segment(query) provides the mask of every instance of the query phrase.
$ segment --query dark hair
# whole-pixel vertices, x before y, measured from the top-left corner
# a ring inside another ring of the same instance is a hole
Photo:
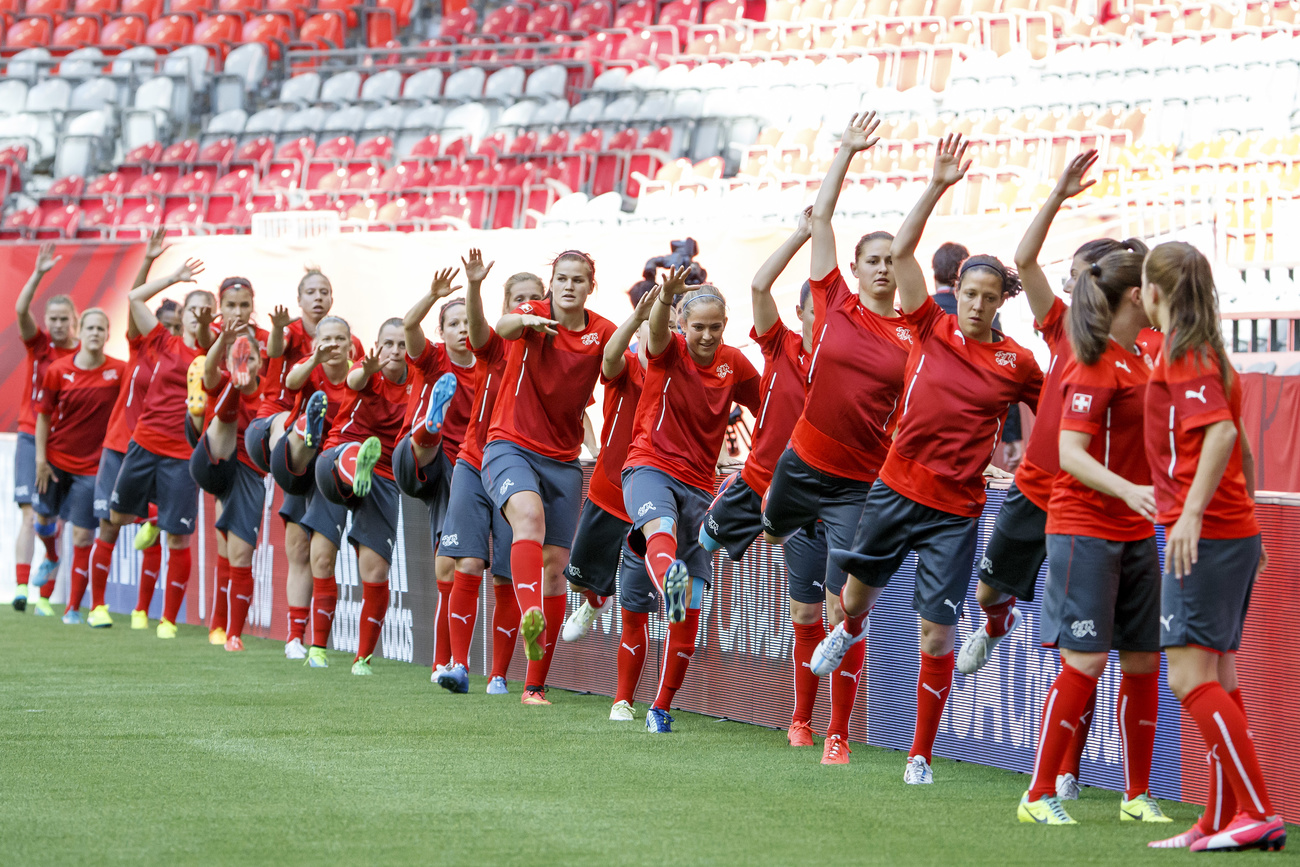
[[[1176,361],[1189,352],[1195,352],[1198,366],[1207,363],[1210,351],[1216,356],[1226,392],[1230,391],[1233,371],[1225,350],[1221,333],[1216,291],[1210,263],[1195,247],[1183,242],[1168,242],[1155,247],[1145,259],[1144,280],[1156,285],[1168,300],[1170,317],[1165,332],[1164,351],[1171,361]]]
[[[552,279],[554,276],[556,267],[562,262],[567,261],[581,261],[589,267],[591,281],[595,284],[595,279],[596,267],[593,259],[586,253],[576,250],[567,250],[556,256],[552,263]]]
[[[169,312],[173,312],[179,315],[182,306],[172,299],[165,299],[156,307],[155,315],[159,316]]]
[[[946,242],[937,249],[932,258],[932,267],[936,284],[948,286],[956,284],[961,264],[970,254],[968,249],[963,245],[953,242]]]
[[[882,240],[891,242],[895,239],[891,233],[884,231],[876,231],[864,235],[859,239],[854,249],[854,260],[855,262],[861,258],[863,247],[869,243]]]
[[[305,266],[305,272],[297,287],[297,293],[301,293],[306,282],[313,277],[319,277],[325,281],[327,287],[332,292],[332,284],[329,279],[318,266]]]
[[[799,295],[798,305],[801,310],[806,310],[807,306],[811,297],[811,288],[810,281],[805,280],[801,287]]]
[[[208,290],[196,289],[191,289],[184,297],[181,307],[188,307],[192,298],[198,295],[204,296],[209,307],[215,304],[216,300],[212,293]]]
[[[1074,257],[1081,257],[1088,263],[1098,262],[1106,255],[1124,247],[1125,243],[1108,238],[1100,238],[1086,242],[1075,251]]]
[[[656,284],[653,279],[637,281],[628,291],[629,298],[633,307],[640,303],[646,292],[650,291]]]
[[[1000,278],[1002,285],[1002,298],[1008,298],[1013,297],[1021,291],[1021,284],[1018,273],[1013,269],[1008,268],[996,257],[985,253],[965,258],[958,273],[957,280],[959,285],[966,272],[976,269],[984,269],[994,274]]]
[[[226,278],[222,281],[219,287],[219,297],[223,297],[227,291],[242,289],[249,291],[251,295],[254,294],[253,286],[247,278],[235,276]]]
[[[1075,286],[1070,314],[1067,323],[1070,341],[1076,358],[1085,365],[1095,365],[1107,348],[1114,313],[1128,290],[1141,284],[1144,254],[1123,248],[1113,251],[1080,273]]]
[[[455,298],[444,303],[439,310],[439,329],[445,328],[445,320],[449,310],[457,305],[465,306],[466,302],[463,298]]]

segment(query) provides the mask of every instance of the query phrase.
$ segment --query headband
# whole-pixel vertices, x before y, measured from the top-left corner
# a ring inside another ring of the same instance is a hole
[[[586,253],[575,249],[571,249],[562,252],[556,256],[552,263],[553,267],[565,256],[574,255],[580,257],[583,261],[587,263],[591,270],[593,278],[596,267],[593,259]]]
[[[958,279],[968,270],[972,268],[983,267],[989,268],[999,275],[1005,283],[1008,278],[1007,270],[996,260],[988,261],[970,261],[976,257],[969,257],[963,263],[959,271]]]
[[[232,289],[247,289],[251,295],[254,291],[251,283],[248,279],[241,277],[228,277],[221,282],[219,289],[219,294],[224,295],[225,292]]]
[[[680,309],[679,314],[684,316],[689,305],[696,301],[706,299],[713,299],[718,300],[726,310],[726,302],[721,296],[714,294],[706,293],[702,293],[691,298],[684,303]]]

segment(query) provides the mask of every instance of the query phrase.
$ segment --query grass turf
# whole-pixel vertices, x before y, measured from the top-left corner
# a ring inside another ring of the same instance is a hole
[[[978,765],[937,760],[934,786],[902,785],[903,754],[855,744],[850,767],[821,767],[819,748],[791,750],[783,733],[680,712],[672,735],[650,736],[642,723],[610,723],[607,698],[552,691],[552,708],[521,707],[517,683],[509,696],[486,696],[484,678],[472,678],[470,695],[454,696],[429,683],[428,668],[377,660],[374,678],[352,678],[346,654],[331,653],[329,670],[312,670],[284,659],[281,644],[251,638],[239,656],[208,645],[200,627],[181,627],[179,639],[164,643],[120,617],[111,631],[64,626],[56,619],[3,611],[0,615],[0,744],[0,814],[9,818],[0,863],[263,863],[286,864],[377,863],[864,863],[1133,864],[1191,857],[1185,853],[1150,851],[1144,843],[1186,829],[1201,810],[1166,802],[1173,824],[1150,826],[1118,821],[1118,795],[1090,788],[1069,809],[1082,826],[1052,829],[1017,824],[1014,811],[1027,777]]]

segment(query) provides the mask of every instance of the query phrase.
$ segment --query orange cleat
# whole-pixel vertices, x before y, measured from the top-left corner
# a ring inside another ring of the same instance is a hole
[[[846,740],[841,735],[829,735],[825,740],[823,757],[821,761],[822,765],[846,765],[850,763],[849,756],[851,752]]]
[[[226,643],[225,641],[224,649],[229,652],[241,652],[245,650],[242,640],[240,636],[235,635],[228,637]]]
[[[537,687],[527,687],[524,692],[521,698],[521,704],[526,705],[552,705],[546,698],[545,689]]]
[[[813,732],[808,722],[795,720],[788,729],[788,740],[791,747],[805,747],[814,745],[813,736]]]

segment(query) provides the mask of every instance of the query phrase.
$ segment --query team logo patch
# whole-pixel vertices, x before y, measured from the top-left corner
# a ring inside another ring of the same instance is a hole
[[[458,545],[458,534],[446,534],[441,536],[440,540],[440,544],[444,546],[454,546]]]
[[[102,376],[105,381],[117,381],[119,378],[119,371],[116,369],[110,369],[103,372]]]
[[[599,343],[600,339],[600,334],[594,332],[582,335],[581,341],[584,345],[589,346]]]
[[[1077,393],[1072,397],[1071,410],[1076,413],[1085,414],[1090,411],[1092,395],[1084,393]]]
[[[1075,638],[1096,637],[1095,624],[1091,618],[1087,620],[1077,620],[1072,623],[1070,628],[1072,633]]]
[[[524,303],[518,308],[521,313],[531,313],[533,309],[531,303]]]
[[[1010,366],[1013,370],[1016,369],[1017,353],[1010,351],[998,351],[995,355],[996,363],[1001,366]]]
[[[504,496],[509,487],[515,484],[511,478],[504,480],[499,489],[499,494]]]
[[[656,510],[656,508],[652,502],[647,502],[638,509],[638,517],[643,517],[647,512]]]
[[[733,371],[729,364],[723,363],[718,366],[715,370],[716,375],[720,378],[725,378],[733,372]]]
[[[987,556],[982,556],[980,561],[979,568],[981,572],[991,574],[993,570],[993,561]]]
[[[913,341],[912,335],[910,329],[905,327],[900,326],[896,328],[896,335],[900,340],[912,343]]]

